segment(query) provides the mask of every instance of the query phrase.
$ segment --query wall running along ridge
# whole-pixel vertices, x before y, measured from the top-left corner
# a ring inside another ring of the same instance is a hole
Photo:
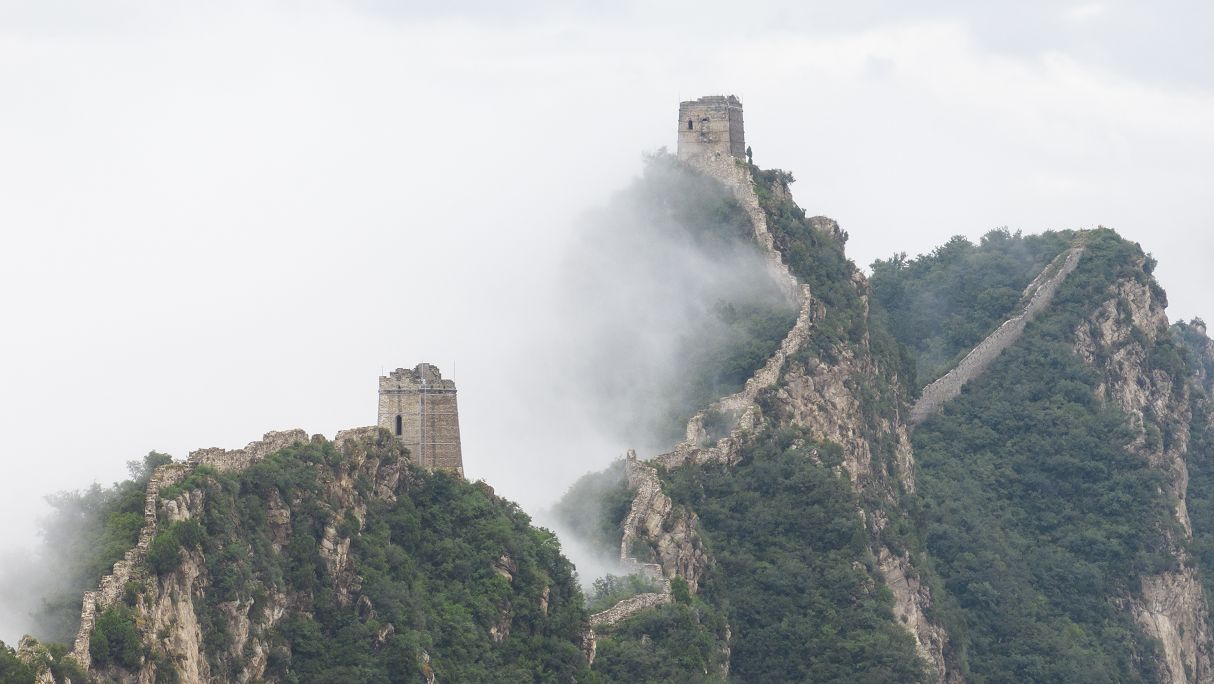
[[[798,283],[776,246],[754,186],[749,166],[728,154],[702,155],[688,160],[694,168],[726,185],[750,217],[756,241],[766,255],[771,273],[786,294],[799,305],[798,318],[776,352],[739,392],[721,399],[689,420],[684,440],[669,453],[657,456],[652,461],[669,469],[712,462],[736,465],[748,435],[761,425],[763,414],[755,399],[762,390],[779,385],[778,401],[785,406],[786,422],[812,429],[819,437],[842,444],[847,454],[845,462],[857,490],[880,478],[873,467],[870,445],[857,429],[860,402],[852,387],[855,376],[875,371],[847,352],[839,364],[797,371],[789,366],[811,336],[812,326],[827,313],[823,304],[814,300],[808,286]],[[635,495],[623,524],[620,559],[644,572],[659,570],[666,581],[676,576],[685,580],[693,594],[712,560],[698,537],[696,514],[675,508],[663,491],[655,466],[639,460],[631,450],[626,459],[627,480]],[[895,620],[913,636],[918,654],[935,669],[940,681],[961,682],[958,673],[947,671],[944,654],[948,634],[926,616],[931,603],[930,590],[921,584],[906,552],[895,553],[883,547],[873,550],[879,559],[878,568],[893,593]],[[914,492],[913,459],[906,427],[896,417],[881,427],[897,441],[896,457],[905,491]],[[624,602],[591,618],[602,627],[610,627],[650,607],[647,602],[659,600],[650,597],[630,603]],[[711,445],[704,424],[709,410],[735,421],[729,434]],[[647,564],[635,560],[632,550],[639,543],[648,543],[659,563]],[[820,216],[809,220],[816,230],[838,235],[837,224]],[[879,533],[886,521],[880,512],[865,516],[868,526]],[[884,498],[894,500],[896,488],[888,483],[880,483]],[[859,272],[852,275],[853,286],[864,291],[868,284]],[[774,192],[787,194],[787,187],[776,187]]]
[[[739,392],[721,399],[689,419],[684,439],[672,452],[658,456],[653,460],[671,469],[689,463],[719,462],[733,466],[740,458],[740,449],[746,433],[758,426],[762,415],[755,401],[759,392],[777,381],[788,359],[797,352],[807,338],[812,318],[811,295],[808,286],[799,285],[776,249],[754,190],[748,167],[728,153],[696,156],[691,166],[723,183],[745,210],[752,224],[755,238],[766,255],[769,270],[783,292],[800,305],[798,318],[776,352]],[[692,594],[697,592],[699,580],[712,561],[696,533],[697,517],[674,509],[672,501],[664,494],[655,467],[637,459],[635,451],[629,449],[626,459],[626,477],[634,497],[624,521],[619,560],[625,565],[664,582],[663,593],[646,594],[644,600],[623,602],[591,617],[591,622],[602,627],[613,626],[655,605],[669,603],[669,579],[677,576],[685,580]],[[710,446],[704,424],[707,411],[717,411],[735,421],[730,433]],[[642,563],[631,554],[635,543],[648,542],[657,556],[659,563]]]
[[[140,581],[143,587],[137,594],[138,629],[145,644],[152,644],[170,658],[182,684],[198,684],[215,680],[194,601],[205,594],[211,580],[200,551],[183,552],[176,569],[162,576],[153,576],[145,564],[147,549],[159,525],[168,525],[204,514],[204,490],[184,491],[171,500],[160,497],[162,487],[178,483],[203,464],[222,472],[238,472],[286,447],[310,441],[303,430],[267,433],[264,439],[239,450],[207,449],[192,452],[187,462],[162,466],[154,472],[146,492],[145,524],[138,544],[101,583],[100,589],[85,596],[81,624],[73,655],[86,668],[92,669],[89,647],[97,614],[123,600],[127,581]],[[404,482],[405,456],[397,440],[376,426],[339,431],[332,444],[342,455],[342,467],[326,472],[323,500],[342,516],[352,516],[362,527],[370,499],[394,500]],[[286,615],[295,601],[288,593],[274,590],[265,599],[261,618],[252,614],[253,600],[230,601],[219,604],[232,638],[232,645],[217,655],[228,664],[233,682],[263,681],[272,645],[264,639],[265,631]],[[351,537],[342,535],[332,522],[324,528],[318,551],[326,574],[331,578],[339,604],[356,605],[360,613],[375,614],[369,598],[361,594],[361,583],[349,554]],[[292,534],[291,509],[275,492],[265,502],[272,544],[276,551],[286,545]],[[145,659],[136,671],[121,676],[121,681],[150,683],[158,677],[155,660]],[[377,633],[377,643],[383,644],[395,631],[389,622]],[[381,457],[385,445],[391,444],[403,453]],[[357,482],[371,482],[370,492],[361,492]],[[424,669],[425,653],[421,653],[418,666]]]
[[[911,410],[909,419],[910,425],[917,425],[940,410],[944,404],[958,396],[965,384],[980,376],[1002,352],[1013,344],[1022,334],[1026,325],[1049,305],[1057,289],[1078,264],[1084,249],[1082,242],[1059,256],[1029,284],[1023,294],[1028,300],[1019,313],[1007,320],[969,352],[953,369],[924,388]]]
[[[616,624],[638,613],[651,608],[671,603],[671,596],[668,589],[663,592],[644,593],[632,596],[622,600],[614,606],[591,616],[590,621],[592,625],[601,624]]]
[[[133,580],[146,579],[145,562],[149,545],[157,533],[157,512],[160,490],[183,480],[200,465],[210,466],[221,472],[239,471],[277,451],[295,444],[308,441],[309,437],[305,431],[297,429],[280,432],[269,432],[259,441],[252,442],[243,449],[229,451],[217,448],[202,449],[191,453],[186,463],[172,463],[155,468],[146,487],[144,525],[135,546],[126,552],[123,559],[115,563],[112,573],[102,578],[97,590],[84,593],[80,625],[71,655],[87,670],[91,668],[90,641],[97,615],[121,601],[126,584]]]

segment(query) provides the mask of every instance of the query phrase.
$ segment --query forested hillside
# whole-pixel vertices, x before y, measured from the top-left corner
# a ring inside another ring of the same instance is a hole
[[[965,651],[969,677],[976,681],[1152,681],[1157,675],[1158,648],[1117,600],[1139,592],[1139,578],[1178,563],[1169,548],[1170,504],[1165,494],[1167,474],[1128,448],[1136,436],[1132,419],[1100,394],[1104,374],[1084,361],[1075,348],[1075,331],[1124,279],[1146,282],[1141,251],[1107,230],[1088,235],[1083,261],[1062,287],[1049,311],[1028,328],[1026,335],[938,416],[927,421],[913,434],[920,486],[917,522],[933,564],[950,596],[953,610],[946,621],[957,645]],[[943,251],[916,263],[925,274],[910,281],[930,281],[931,266],[948,271],[950,255]],[[1150,359],[1172,358],[1173,342],[1164,334],[1149,349]],[[936,284],[915,283],[932,296],[950,280]],[[1165,370],[1183,382],[1183,369],[1172,361]],[[945,325],[939,317],[918,322],[923,326]]]
[[[642,543],[621,551],[697,588],[682,604],[699,607],[702,622],[678,622],[666,607],[600,629],[600,674],[630,675],[621,654],[648,643],[653,652],[683,653],[683,661],[666,657],[662,678],[698,682],[702,677],[748,681],[1210,681],[1211,629],[1206,593],[1214,538],[1209,397],[1214,357],[1202,322],[1167,326],[1165,295],[1151,276],[1155,261],[1111,230],[1052,232],[1037,236],[993,230],[976,245],[960,237],[924,256],[878,261],[866,283],[841,253],[845,235],[829,219],[808,219],[787,194],[788,173],[754,170],[756,192],[781,259],[813,294],[814,315],[807,341],[762,396],[760,427],[745,432],[737,463],[657,462],[662,496],[632,502],[648,509]],[[985,372],[912,433],[904,424],[909,401],[1025,305],[1026,289],[1065,249],[1081,248],[1077,268],[1065,276],[1047,307]],[[690,649],[684,645],[714,638],[720,650]],[[598,509],[621,520],[618,504]],[[600,536],[613,529],[608,519],[595,528]]]
[[[887,315],[891,332],[915,355],[918,386],[925,386],[944,372],[1011,315],[1027,285],[1058,254],[1069,246],[1074,238],[1072,230],[1027,236],[1002,229],[987,232],[977,246],[959,235],[926,255],[912,260],[901,254],[873,263],[871,281],[874,295]]]
[[[1025,234],[991,230],[976,244],[958,237],[926,255],[878,260],[869,279],[845,256],[846,232],[825,217],[810,217],[791,199],[791,174],[733,161],[706,171],[657,154],[639,180],[592,217],[581,290],[611,292],[572,329],[609,428],[671,451],[630,456],[576,482],[551,511],[563,531],[592,546],[612,574],[578,580],[555,537],[485,485],[411,467],[399,442],[379,429],[350,430],[331,441],[288,432],[241,467],[173,463],[153,451],[123,484],[59,497],[47,527],[65,570],[40,613],[43,645],[0,646],[0,681],[32,682],[37,673],[78,681],[84,665],[97,681],[452,682],[1214,682],[1214,630],[1207,598],[1214,587],[1214,349],[1202,321],[1169,324],[1151,256],[1109,229]],[[909,409],[923,386],[946,373],[1035,297],[1031,284],[1052,273],[1058,288],[1008,345],[933,414],[912,426]],[[102,581],[97,615],[86,614],[76,663],[66,655],[82,616],[73,607],[139,541],[121,587]],[[629,263],[628,285],[613,286],[622,262]],[[797,302],[780,280],[796,280]]]
[[[199,465],[185,480],[159,490],[158,531],[147,550],[146,561],[124,586],[121,600],[100,612],[87,641],[92,673],[99,681],[214,681],[263,680],[287,682],[572,681],[586,677],[584,599],[553,534],[533,526],[517,506],[494,495],[486,485],[469,483],[452,474],[413,469],[398,442],[386,432],[370,430],[332,442],[317,437],[279,451],[243,470],[226,472]],[[7,681],[33,681],[31,673],[0,653],[0,667],[9,667]],[[50,651],[62,660],[63,648]]]

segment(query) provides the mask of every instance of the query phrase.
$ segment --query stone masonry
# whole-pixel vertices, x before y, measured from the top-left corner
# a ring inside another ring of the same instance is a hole
[[[451,380],[443,378],[438,368],[428,363],[420,363],[412,370],[399,368],[379,378],[379,400],[378,425],[394,434],[409,450],[414,464],[427,468],[452,470],[463,474],[461,445],[455,383]]]
[[[701,157],[712,157],[731,156],[738,159],[744,158],[746,148],[742,112],[742,103],[735,95],[723,96],[704,96],[696,100],[681,102],[679,112],[678,158],[686,162]]]

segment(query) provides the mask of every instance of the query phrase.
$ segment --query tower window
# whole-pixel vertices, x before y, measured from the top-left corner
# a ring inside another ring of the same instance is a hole
[[[693,130],[693,120],[689,119],[687,123],[687,126],[688,130]]]
[[[395,419],[395,433],[397,436],[401,436],[403,431],[402,428],[402,416],[397,415]]]

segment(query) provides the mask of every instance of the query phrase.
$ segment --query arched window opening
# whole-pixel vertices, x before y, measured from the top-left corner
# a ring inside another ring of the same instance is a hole
[[[402,426],[402,415],[397,415],[395,419],[395,433],[397,436],[401,436],[403,431]]]
[[[688,130],[693,130],[693,120],[689,118],[687,125]]]

